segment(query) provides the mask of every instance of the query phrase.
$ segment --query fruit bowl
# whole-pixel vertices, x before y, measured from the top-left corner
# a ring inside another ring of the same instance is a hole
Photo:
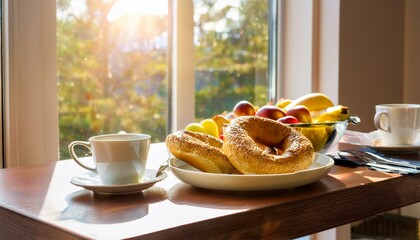
[[[287,124],[289,126],[305,135],[312,143],[314,148],[314,151],[320,153],[326,153],[336,145],[344,134],[346,130],[349,123],[356,124],[360,122],[359,118],[354,116],[345,121],[330,122],[318,123],[309,123]]]

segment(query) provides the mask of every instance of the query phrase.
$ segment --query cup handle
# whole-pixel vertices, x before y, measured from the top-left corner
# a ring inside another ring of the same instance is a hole
[[[374,124],[377,129],[382,130],[387,132],[391,132],[390,126],[388,126],[385,128],[382,127],[381,122],[380,120],[382,116],[384,116],[388,118],[388,114],[385,112],[377,112],[376,114],[375,112],[374,120]]]
[[[72,158],[77,164],[86,169],[95,173],[97,173],[96,167],[94,168],[88,166],[81,162],[74,150],[75,147],[79,145],[89,149],[90,152],[91,150],[90,144],[89,142],[79,141],[73,141],[75,142],[71,142],[68,147],[69,148],[69,152]]]

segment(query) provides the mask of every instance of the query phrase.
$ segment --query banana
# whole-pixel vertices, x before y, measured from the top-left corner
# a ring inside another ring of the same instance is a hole
[[[307,128],[304,127],[296,129],[299,131],[310,140],[313,146],[314,150],[314,151],[318,152],[322,150],[328,141],[330,137],[332,130],[332,126],[316,126]]]
[[[274,105],[277,107],[283,109],[288,105],[294,101],[290,99],[281,99]]]
[[[314,119],[313,121],[318,123],[325,122],[330,122],[343,121],[347,120],[350,116],[349,112],[348,107],[340,105],[335,105],[337,106],[330,107],[326,109],[326,111]]]
[[[298,105],[303,105],[307,107],[309,111],[314,112],[327,109],[329,107],[333,107],[334,105],[331,99],[324,94],[320,93],[311,93],[302,96],[294,100],[289,104],[285,107],[285,111],[287,111],[292,108]]]

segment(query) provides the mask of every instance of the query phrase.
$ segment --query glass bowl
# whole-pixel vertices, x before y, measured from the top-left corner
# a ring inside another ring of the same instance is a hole
[[[314,151],[320,153],[325,153],[332,149],[340,140],[346,131],[347,127],[349,123],[357,124],[361,121],[358,117],[352,116],[348,120],[344,121],[333,122],[315,123],[309,123],[287,124],[289,126],[305,135],[312,143],[314,148]]]

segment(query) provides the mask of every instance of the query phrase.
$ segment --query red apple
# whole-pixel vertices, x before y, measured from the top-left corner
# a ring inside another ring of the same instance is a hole
[[[284,111],[281,109],[273,105],[266,105],[260,108],[259,108],[255,115],[258,116],[268,118],[275,120],[276,120],[286,115]]]
[[[310,114],[310,112],[306,106],[302,105],[298,105],[288,110],[286,113],[289,116],[294,116],[299,122],[304,123],[310,123],[312,122],[312,118]]]
[[[255,109],[253,105],[249,102],[244,100],[239,102],[234,106],[234,107],[232,112],[237,116],[251,116],[255,115]]]
[[[299,123],[298,119],[293,116],[287,116],[289,115],[282,117],[276,120],[279,122],[286,124],[294,124]]]

